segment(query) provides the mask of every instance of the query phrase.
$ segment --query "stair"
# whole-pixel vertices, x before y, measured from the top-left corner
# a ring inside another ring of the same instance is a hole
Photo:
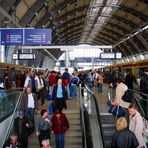
[[[67,105],[68,109],[67,110],[63,110],[63,113],[65,113],[68,119],[70,127],[68,131],[66,132],[65,137],[65,148],[82,148],[82,138],[81,134],[80,117],[79,100],[77,99],[72,99],[74,100],[69,100],[67,101]],[[34,132],[29,138],[29,141],[28,148],[40,148],[39,145],[38,138],[35,134]],[[51,144],[52,148],[56,148],[54,139],[54,135],[51,134]],[[48,109],[50,103],[49,102],[48,100],[46,103],[46,106],[44,108]],[[36,119],[40,116],[40,112],[39,111],[37,115],[36,113],[35,119]],[[43,108],[42,106],[41,108]]]
[[[100,116],[102,125],[104,138],[105,142],[106,148],[111,148],[111,145],[112,137],[116,129],[116,118],[113,116],[109,114],[105,115],[102,115]]]

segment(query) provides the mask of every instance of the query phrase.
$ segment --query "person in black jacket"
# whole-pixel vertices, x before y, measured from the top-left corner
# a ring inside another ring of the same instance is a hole
[[[24,116],[24,113],[21,111],[18,112],[18,117],[14,120],[14,124],[15,132],[18,136],[19,140],[20,140],[23,147],[23,148],[27,148],[28,146],[28,130],[30,125],[29,124],[28,118],[27,120]]]
[[[13,133],[14,134],[11,134],[10,138],[7,140],[3,146],[3,148],[23,148],[23,146],[21,146],[21,142],[18,140],[18,138],[17,134]]]
[[[66,90],[64,86],[62,86],[62,79],[58,79],[57,85],[55,86],[54,86],[52,95],[52,99],[54,102],[54,108],[60,108],[62,110],[64,107],[66,109],[67,108],[66,101],[68,97],[67,94]]]
[[[132,131],[128,130],[127,127],[128,126],[127,121],[125,117],[122,117],[118,119],[116,125],[117,130],[114,134],[112,139],[111,148],[137,148],[139,145],[138,141],[135,135]]]

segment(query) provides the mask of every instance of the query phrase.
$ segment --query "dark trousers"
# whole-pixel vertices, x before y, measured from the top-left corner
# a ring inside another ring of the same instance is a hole
[[[22,147],[24,148],[28,148],[28,136],[21,136],[20,140],[21,142]]]
[[[46,129],[48,130],[44,130],[40,131],[39,139],[40,147],[42,147],[42,141],[44,140],[48,140],[49,139],[50,141],[50,129]]]

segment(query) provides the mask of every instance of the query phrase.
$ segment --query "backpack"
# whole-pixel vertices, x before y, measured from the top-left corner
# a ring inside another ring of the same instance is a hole
[[[67,79],[64,79],[64,83],[63,81],[65,87],[66,86],[69,84],[69,83]]]
[[[123,101],[131,103],[132,101],[132,92],[130,90],[126,90],[128,91],[125,91],[124,96],[123,94],[122,99]]]

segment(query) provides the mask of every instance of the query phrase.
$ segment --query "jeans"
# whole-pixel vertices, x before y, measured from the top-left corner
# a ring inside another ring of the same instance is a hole
[[[31,120],[34,120],[34,108],[27,108],[25,111],[25,117]]]
[[[98,84],[98,92],[103,92],[103,84],[99,83]]]
[[[72,97],[76,97],[77,95],[77,86],[75,85],[71,85],[70,88],[70,96]]]
[[[55,136],[56,148],[64,148],[64,139],[65,135],[63,134],[55,134]]]

